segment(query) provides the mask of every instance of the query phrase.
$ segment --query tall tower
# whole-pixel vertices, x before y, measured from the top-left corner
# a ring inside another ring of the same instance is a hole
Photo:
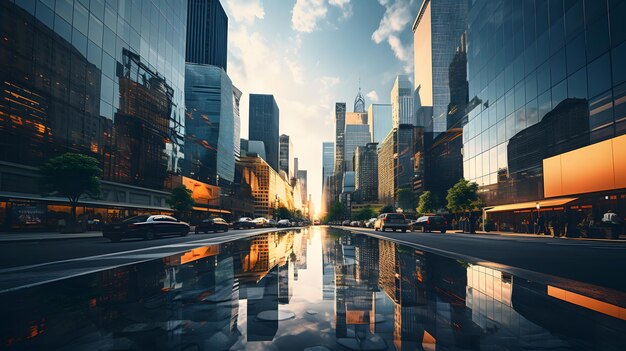
[[[399,75],[396,79],[390,94],[392,114],[392,127],[397,128],[402,124],[417,125],[414,116],[413,105],[412,86],[408,77],[404,75]]]
[[[279,109],[273,95],[257,94],[250,94],[249,107],[249,140],[254,140],[263,141],[265,145],[266,157],[267,162],[277,173],[280,170],[279,165]]]
[[[340,102],[335,104],[336,139],[335,142],[335,159],[334,172],[340,174],[343,172],[344,152],[344,139],[345,129],[346,107],[346,103]]]
[[[228,18],[219,0],[188,0],[187,7],[187,19],[186,54],[185,61],[188,62],[202,64],[208,64],[220,67],[226,71],[227,67]]]

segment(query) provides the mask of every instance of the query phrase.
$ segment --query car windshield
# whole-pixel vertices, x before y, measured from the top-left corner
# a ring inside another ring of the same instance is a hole
[[[404,220],[405,219],[404,215],[400,214],[388,214],[387,217],[387,219],[400,219]]]
[[[434,216],[436,217],[429,217],[430,222],[438,223],[442,223],[446,220],[442,217]]]
[[[122,221],[124,223],[135,223],[142,222],[146,221],[149,216],[143,215],[138,215],[140,216],[135,216],[127,218]]]

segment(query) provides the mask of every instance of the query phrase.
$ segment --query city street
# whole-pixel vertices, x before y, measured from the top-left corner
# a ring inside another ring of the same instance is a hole
[[[66,278],[87,273],[163,257],[195,248],[239,239],[263,233],[277,231],[276,227],[246,230],[232,230],[226,233],[190,234],[186,237],[165,237],[150,241],[145,241],[141,239],[128,239],[117,243],[113,243],[102,237],[96,238],[10,242],[0,244],[0,292]]]
[[[455,258],[483,260],[495,264],[494,268],[507,269],[513,272],[523,270],[546,274],[610,288],[626,292],[626,282],[623,278],[626,264],[626,242],[614,242],[587,240],[556,239],[549,237],[523,237],[462,234],[449,232],[445,234],[413,232],[404,233],[398,232],[376,232],[372,229],[366,228],[340,227],[356,233],[362,233],[381,238],[385,238]]]

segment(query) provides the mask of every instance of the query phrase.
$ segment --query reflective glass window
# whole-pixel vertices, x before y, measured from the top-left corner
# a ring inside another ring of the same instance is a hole
[[[488,126],[494,126],[497,120],[497,116],[496,109],[497,111],[496,103],[492,103],[494,104],[491,104],[488,110],[488,114],[489,118],[488,122]]]
[[[514,84],[514,72],[513,65],[509,64],[505,70],[505,91],[509,91],[508,90],[513,88]]]
[[[585,38],[583,34],[580,34],[574,39],[568,43],[566,47],[567,61],[567,69],[568,75],[576,71],[585,65],[586,61],[585,50]]]
[[[622,134],[626,134],[626,83],[619,85],[614,88],[614,118],[616,125],[616,134],[620,135]]]
[[[524,76],[525,76],[524,71],[524,57],[521,55],[514,61],[513,66],[514,66],[515,82],[516,84],[523,80]],[[521,31],[518,32],[521,33]]]
[[[117,25],[117,16],[115,11],[108,6],[106,6],[105,9],[104,20],[104,24],[109,28],[113,30],[115,30]]]
[[[611,81],[610,62],[608,53],[590,63],[587,68],[588,77],[592,77],[588,81],[588,92],[590,97],[593,97],[605,91],[611,87]]]
[[[103,23],[94,16],[92,14],[90,17],[89,30],[89,34],[88,36],[91,41],[100,46],[102,45],[103,27]]]
[[[515,133],[518,133],[526,128],[526,118],[525,109],[526,108],[522,107],[515,112]]]
[[[545,63],[539,67],[537,71],[537,90],[539,94],[543,93],[551,87],[550,80],[550,66],[547,64],[549,63]]]
[[[507,160],[507,143],[505,142],[506,143],[499,144],[497,154],[498,152],[498,170],[508,169]]]
[[[514,100],[514,90],[512,89],[506,93],[505,98],[505,114],[508,115],[512,113],[515,110],[514,105],[515,107]]]
[[[88,61],[95,65],[96,67],[101,68],[101,63],[102,49],[97,46],[96,44],[89,40],[88,43],[88,52],[87,57]]]
[[[566,67],[565,50],[561,49],[551,57],[550,61],[551,81],[552,85],[553,85],[563,80],[566,76]]]
[[[489,135],[489,148],[493,148],[497,143],[497,130],[496,126],[492,126],[488,131]]]
[[[538,110],[538,116],[540,122],[544,116],[549,112],[551,111],[552,107],[551,91],[549,90],[543,94],[540,95],[537,100]]]
[[[541,64],[545,62],[549,57],[550,49],[549,36],[549,32],[546,31],[546,32],[540,35],[537,39],[536,45],[537,45],[536,51],[537,59],[537,64]]]
[[[553,54],[563,47],[564,43],[564,22],[563,18],[556,21],[551,21],[550,34],[550,53]],[[552,14],[552,8],[551,11]]]
[[[610,45],[609,38],[609,31],[607,18],[601,18],[592,23],[588,23],[586,28],[586,32],[587,58],[588,63],[608,50]]]
[[[499,121],[497,125],[497,142],[498,144],[504,142],[506,139],[506,129],[505,120],[501,120],[503,121]]]
[[[68,22],[72,22],[73,4],[73,0],[57,0],[56,3],[56,11],[55,9],[56,14],[60,16],[65,20]]]
[[[75,29],[74,30],[72,36],[72,44],[83,56],[87,56],[87,41],[88,41],[87,37],[82,34],[82,33]]]
[[[626,2],[622,2],[622,3],[610,9],[610,24],[611,42],[614,47],[622,42],[626,39]]]
[[[496,107],[497,121],[499,121],[503,120],[506,115],[505,110],[505,100],[504,98],[500,98],[496,103],[497,106]]]
[[[493,173],[497,172],[498,165],[497,158],[497,149],[498,148],[494,147],[489,150],[489,173]]]
[[[515,113],[508,115],[505,122],[506,128],[506,139],[508,140],[515,135]]]
[[[588,22],[595,20],[599,18],[607,18],[607,4],[605,0],[588,0],[584,2],[585,8],[585,20]]]
[[[590,99],[589,105],[590,113],[590,130],[599,129],[607,126],[613,123],[613,103],[612,94],[610,90],[603,93],[594,98]]]
[[[102,56],[102,72],[107,76],[112,79],[114,79],[116,75],[116,63],[115,59],[105,52],[104,52]]]
[[[562,82],[556,85],[552,88],[552,108],[554,109],[560,103],[567,98],[567,86],[566,81],[562,81]]]
[[[531,101],[526,105],[526,113],[527,127],[529,127],[537,123],[538,123],[538,121],[537,100],[535,99]]]
[[[566,37],[571,38],[577,34],[578,32],[582,30],[584,21],[583,20],[583,0],[568,0],[564,2],[565,6],[565,17],[566,21],[565,25],[566,31]]]
[[[32,15],[35,15],[36,2],[35,2],[31,0],[16,0],[15,3],[22,8]]]
[[[71,42],[72,29],[71,25],[59,16],[56,16],[55,20],[54,29],[57,34],[58,34],[68,42]]]
[[[578,98],[587,99],[587,72],[585,68],[581,68],[579,71],[569,76],[567,81],[568,85],[568,97],[573,98]]]
[[[612,63],[613,84],[616,85],[626,81],[626,41],[612,50]]]
[[[496,92],[497,98],[500,98],[505,92],[505,90],[504,85],[505,87],[504,71],[501,71],[497,76],[495,81],[496,87]]]
[[[87,9],[80,4],[76,3],[74,7],[73,27],[81,31],[85,35],[89,34],[88,33],[89,14]]]
[[[50,28],[53,28],[54,18],[54,13],[52,9],[51,9],[40,1],[40,2],[37,3],[36,14],[37,19],[38,19],[43,23]]]
[[[90,0],[90,12],[96,16],[99,20],[103,20],[104,12],[104,1],[102,0]]]
[[[117,38],[115,34],[112,30],[107,27],[104,27],[103,34],[103,42],[102,46],[103,50],[113,56],[115,55],[116,43]]]
[[[519,109],[521,107],[525,105],[525,89],[524,85],[521,83],[515,86],[515,109]]]
[[[536,73],[533,72],[526,77],[524,85],[525,86],[526,94],[526,99],[528,100],[536,98],[537,94],[537,88]]]

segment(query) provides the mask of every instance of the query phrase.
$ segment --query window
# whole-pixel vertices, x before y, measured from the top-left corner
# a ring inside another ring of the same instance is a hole
[[[548,91],[547,92],[539,96],[537,101],[538,107],[538,118],[540,122],[544,116],[549,112],[550,112],[552,108],[551,104],[552,105],[551,93],[552,92]]]
[[[609,49],[609,31],[607,19],[608,18],[604,17],[599,19],[594,22],[587,25],[586,32],[587,58],[588,63],[605,52]]]
[[[567,44],[566,50],[567,58],[567,72],[570,74],[574,72],[583,67],[586,62],[585,51],[585,38],[584,34],[580,34],[575,38]]]
[[[626,81],[626,41],[620,45],[616,47],[612,50],[612,62],[613,84],[616,85]]]
[[[590,130],[599,129],[605,127],[613,122],[613,103],[612,94],[610,90],[601,94],[594,98],[590,99],[589,105],[590,115]]]
[[[562,82],[556,85],[552,88],[552,108],[554,109],[560,103],[567,98],[567,86],[566,81],[562,81]]]
[[[611,40],[614,46],[626,40],[626,2],[622,2],[620,5],[616,6],[610,10]]]
[[[577,72],[568,77],[568,98],[576,98],[587,99],[587,73],[584,67]]]
[[[524,84],[526,92],[526,99],[530,100],[536,98],[537,94],[537,88],[536,75],[533,71],[533,73],[529,74],[526,79]]]
[[[602,56],[591,63],[587,67],[587,72],[589,77],[592,77],[592,79],[588,80],[588,92],[590,97],[594,97],[604,91],[605,91],[611,87],[611,83],[610,62],[608,52]]]
[[[561,48],[556,54],[551,57],[550,62],[551,80],[551,84],[554,85],[562,81],[566,76],[566,66],[565,51]]]

